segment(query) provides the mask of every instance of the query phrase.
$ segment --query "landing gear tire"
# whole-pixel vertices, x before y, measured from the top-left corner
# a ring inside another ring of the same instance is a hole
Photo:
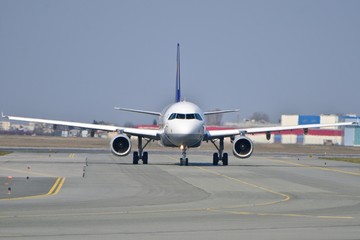
[[[133,154],[133,164],[138,164],[141,159],[143,164],[148,164],[148,152],[145,152],[143,151],[148,144],[153,140],[149,139],[145,139],[146,141],[145,145],[143,145],[143,139],[142,137],[138,137],[138,151],[134,151]]]
[[[225,153],[224,152],[222,160],[223,164],[223,166],[227,166],[228,164],[228,155],[229,154]]]
[[[188,158],[184,159],[185,158],[180,158],[180,166],[185,166],[183,165],[188,166]]]
[[[228,155],[227,153],[223,153],[223,155],[221,159],[220,158],[218,153],[214,153],[213,156],[213,165],[216,166],[219,164],[219,161],[222,161],[223,165],[223,166],[227,166],[228,164]]]
[[[217,166],[219,161],[219,157],[218,153],[214,153],[213,156],[213,165],[216,166]]]
[[[143,164],[148,164],[148,152],[144,152],[142,158]]]
[[[139,157],[138,152],[133,152],[133,164],[136,165],[137,165],[139,161]]]
[[[213,154],[213,165],[216,166],[220,163],[218,162],[221,161],[224,167],[228,165],[228,154],[226,153],[224,153],[224,137],[220,137],[222,138],[219,138],[219,144],[216,144],[216,139],[214,139],[210,140],[213,145],[215,146],[218,151]]]

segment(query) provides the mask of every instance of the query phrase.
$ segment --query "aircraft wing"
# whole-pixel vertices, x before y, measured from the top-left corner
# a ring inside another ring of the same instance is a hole
[[[340,126],[344,126],[357,125],[357,122],[342,122],[344,123],[325,124],[309,124],[290,126],[283,126],[267,127],[251,128],[245,129],[246,133],[250,134],[255,133],[262,133],[271,132],[269,133],[285,131],[290,130],[304,129],[317,128],[329,127]]]
[[[32,118],[23,117],[11,116],[2,116],[7,119],[12,120],[30,122],[43,123],[47,124],[60,125],[78,127],[92,129],[108,131],[116,131],[122,128],[120,128],[116,126],[107,125],[103,125],[84,123],[67,121],[55,120],[46,119]]]
[[[2,117],[10,120],[30,122],[43,123],[48,124],[68,126],[78,127],[82,128],[109,131],[115,132],[116,131],[124,133],[129,135],[146,137],[149,138],[157,140],[159,135],[160,131],[156,129],[146,129],[130,128],[115,126],[107,125],[93,124],[77,122],[66,121],[56,120],[45,119],[33,118],[24,117],[10,116],[6,116],[2,114]]]
[[[284,131],[291,130],[302,129],[317,128],[326,127],[343,126],[360,125],[356,122],[342,122],[344,123],[324,124],[310,124],[302,125],[286,126],[264,127],[249,128],[241,129],[237,129],[215,130],[210,130],[206,132],[204,140],[208,140],[217,138],[226,137],[230,137],[238,135],[242,135],[258,133],[271,133]]]
[[[160,133],[161,133],[159,129],[149,129],[131,128],[124,128],[124,130],[122,132],[128,135],[137,136],[152,139],[156,140],[160,140]]]

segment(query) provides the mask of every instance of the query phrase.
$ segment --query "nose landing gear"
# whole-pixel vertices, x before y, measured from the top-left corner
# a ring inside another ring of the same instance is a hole
[[[180,166],[188,166],[188,158],[186,157],[186,153],[187,147],[182,145],[181,144],[180,148],[182,151],[182,157],[180,159]]]

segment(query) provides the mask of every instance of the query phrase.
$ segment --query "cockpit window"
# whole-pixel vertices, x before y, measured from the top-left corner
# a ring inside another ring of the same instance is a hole
[[[185,114],[177,114],[176,118],[179,119],[185,119]]]
[[[196,113],[195,116],[196,119],[202,121],[203,120],[201,116],[199,115],[201,114]]]
[[[168,119],[168,120],[172,120],[176,118],[176,113],[172,113]]]
[[[179,119],[190,119],[188,120],[196,119],[201,121],[203,120],[200,114],[196,113],[187,114],[173,113],[169,116],[168,120]]]
[[[186,119],[195,119],[195,114],[186,114]]]

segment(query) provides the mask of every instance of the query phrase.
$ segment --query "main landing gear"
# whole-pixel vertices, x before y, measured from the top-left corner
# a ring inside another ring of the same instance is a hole
[[[224,138],[220,138],[219,140],[219,144],[217,146],[216,141],[217,140],[210,140],[216,148],[218,151],[213,154],[213,165],[215,166],[219,164],[221,161],[223,166],[227,166],[228,164],[228,154],[223,152],[224,150]],[[146,142],[143,146],[143,139],[142,137],[138,137],[138,151],[134,151],[133,154],[133,164],[138,164],[141,159],[143,163],[144,164],[148,164],[148,152],[144,151],[145,147],[153,140],[149,139],[144,139],[147,141]],[[188,166],[189,162],[188,158],[186,156],[187,147],[185,146],[181,146],[180,148],[182,151],[182,156],[180,159],[180,166]]]
[[[152,139],[145,139],[146,141],[145,145],[143,147],[142,139],[143,138],[139,136],[138,139],[138,151],[134,151],[133,154],[133,164],[138,164],[140,159],[141,161],[142,159],[143,164],[148,164],[148,152],[145,152],[143,151],[147,145],[148,145],[151,140]]]
[[[223,167],[228,165],[228,153],[224,153],[224,138],[220,138],[219,140],[219,144],[217,146],[216,141],[217,140],[210,140],[216,148],[218,151],[213,154],[213,165],[215,166],[219,165],[219,162],[222,162]],[[186,153],[187,147],[183,146],[179,146],[182,151],[182,156],[180,159],[180,166],[188,166],[188,158],[186,157]]]
[[[223,164],[223,166],[227,166],[228,164],[228,155],[227,153],[223,153],[224,149],[224,138],[220,138],[219,141],[220,139],[219,145],[217,145],[215,140],[210,140],[216,148],[218,151],[218,152],[213,154],[213,164],[214,166],[218,165],[221,160]]]

